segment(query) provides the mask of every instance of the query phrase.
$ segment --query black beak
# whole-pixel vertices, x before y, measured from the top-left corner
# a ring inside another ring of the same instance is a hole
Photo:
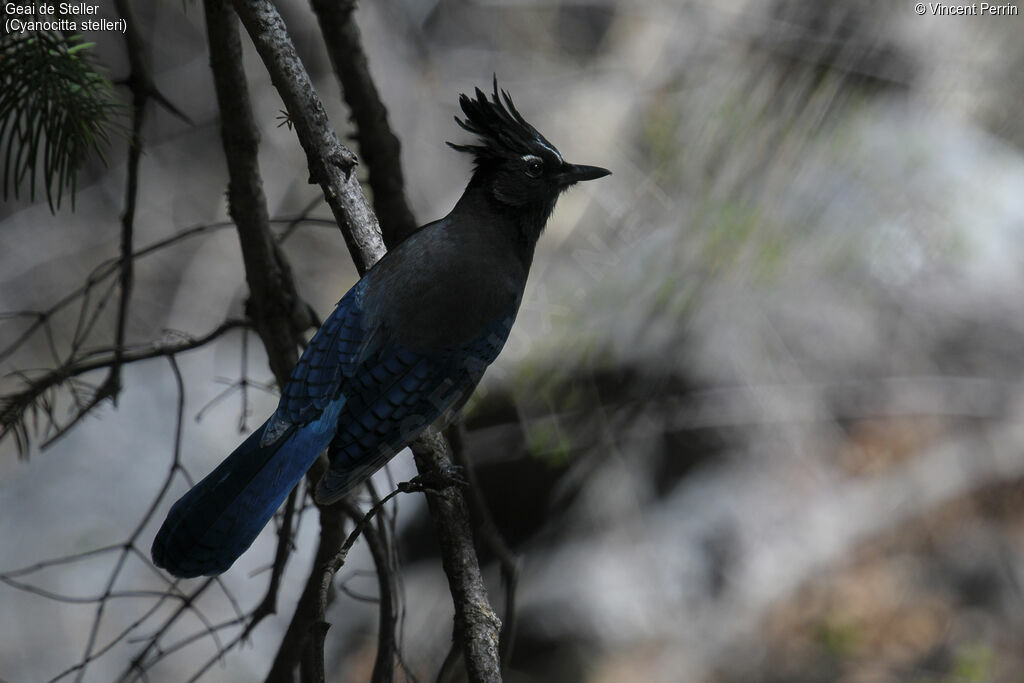
[[[562,186],[567,187],[581,181],[593,180],[610,175],[611,171],[600,167],[583,165],[566,164],[563,164],[557,177],[558,181]]]

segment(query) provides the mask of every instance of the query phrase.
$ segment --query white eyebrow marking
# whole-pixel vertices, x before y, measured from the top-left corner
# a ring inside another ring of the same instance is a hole
[[[535,155],[529,154],[521,156],[521,160],[525,162],[536,161],[544,163],[542,162],[544,161]]]
[[[561,156],[558,151],[544,141],[536,138],[535,142],[545,149],[551,152],[553,156],[557,159],[560,164],[565,162]]]

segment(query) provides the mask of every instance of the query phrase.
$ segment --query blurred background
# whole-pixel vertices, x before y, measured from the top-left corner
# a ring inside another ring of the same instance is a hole
[[[517,329],[466,413],[465,441],[496,523],[521,559],[516,646],[506,681],[642,681],[1024,681],[1024,141],[1024,17],[919,17],[912,3],[877,0],[816,1],[382,0],[363,3],[357,14],[373,74],[400,140],[409,198],[420,224],[444,215],[464,189],[470,161],[442,144],[466,139],[453,122],[459,93],[488,87],[494,72],[527,118],[572,161],[609,167],[615,175],[564,195],[541,243]],[[132,364],[117,408],[106,405],[50,448],[20,460],[11,438],[0,444],[0,573],[126,540],[158,492],[173,458],[177,383],[166,361]],[[162,0],[135,6],[158,87],[195,125],[154,109],[146,124],[136,236],[139,246],[224,218],[226,177],[200,7]],[[0,311],[41,310],[80,285],[98,264],[118,254],[126,150],[118,137],[104,165],[93,161],[80,177],[76,206],[51,215],[45,202],[7,201],[0,209]],[[209,230],[138,261],[128,337],[131,343],[205,332],[242,311],[246,288],[236,237],[230,229]],[[78,605],[0,583],[0,681],[50,680],[80,660],[114,557],[107,554],[21,577],[43,590],[86,598]],[[260,344],[238,332],[179,359],[186,386],[183,461],[195,477],[206,473],[277,404]],[[394,510],[402,562],[402,676],[432,681],[449,645],[451,604],[420,496],[400,496]],[[294,133],[278,119],[282,104],[244,36],[257,121],[263,130],[262,169],[272,217],[293,218],[318,198]],[[361,546],[337,578],[346,589],[328,614],[329,669],[337,681],[367,679],[377,645],[374,566]],[[304,223],[284,242],[303,296],[324,316],[357,277],[336,227]],[[281,609],[202,680],[262,680],[307,575],[317,532],[315,515],[306,515],[282,588]],[[351,132],[338,88],[306,2],[277,2],[340,134]],[[275,542],[271,528],[223,579],[246,610],[262,597]],[[218,647],[208,636],[165,658],[148,680],[185,681]],[[90,665],[84,680],[114,680],[152,633],[143,626]],[[1,361],[3,394],[19,388],[18,372],[53,365],[46,340],[41,336]],[[107,601],[100,644],[141,619],[155,600],[142,595]],[[114,81],[128,73],[121,40],[114,33],[89,36]],[[132,556],[119,590],[162,590],[165,583]],[[407,451],[376,478],[379,491],[414,474]],[[223,592],[210,592],[202,609],[214,623],[234,613]],[[73,335],[77,308],[52,319],[57,347]],[[146,548],[165,509],[187,486],[180,476],[139,543]],[[109,345],[114,312],[101,312],[91,344]],[[238,392],[209,405],[242,376],[250,379],[247,420]],[[3,317],[0,344],[12,343],[29,323]],[[490,561],[491,597],[501,616],[502,584]],[[185,637],[203,626],[192,616],[172,636]],[[100,16],[114,17],[112,3],[100,2]]]

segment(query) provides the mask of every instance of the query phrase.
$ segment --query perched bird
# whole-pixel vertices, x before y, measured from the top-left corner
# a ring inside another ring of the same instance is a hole
[[[322,504],[337,501],[365,480],[431,424],[443,424],[461,408],[506,341],[521,302],[536,244],[561,192],[575,183],[609,175],[607,169],[571,164],[518,112],[507,92],[498,90],[496,78],[491,98],[477,88],[475,98],[459,96],[464,119],[455,122],[478,138],[478,144],[449,146],[473,156],[474,172],[461,198],[446,217],[423,226],[389,252],[348,291],[305,349],[282,393],[276,412],[205,478],[174,503],[152,546],[154,564],[181,578],[224,573],[249,546],[324,448],[331,465],[316,487],[315,499]]]

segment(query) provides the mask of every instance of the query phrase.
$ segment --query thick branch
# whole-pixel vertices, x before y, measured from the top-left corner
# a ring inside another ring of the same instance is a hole
[[[253,322],[267,353],[269,363],[279,387],[285,387],[295,364],[302,333],[310,325],[311,317],[299,298],[291,269],[272,234],[258,161],[259,131],[252,112],[235,12],[228,0],[205,0],[204,5],[212,69],[221,120],[221,134],[229,175],[229,212],[237,227],[249,291],[247,313]],[[246,629],[247,633],[267,615],[275,612],[280,579],[291,548],[293,526],[292,521],[297,495],[294,489],[289,496],[267,592]]]
[[[331,62],[341,85],[343,95],[356,125],[356,138],[361,158],[368,168],[368,182],[372,190],[374,207],[386,245],[391,249],[416,229],[416,222],[406,200],[404,189],[404,179],[400,161],[400,142],[390,128],[387,112],[370,74],[366,56],[362,48],[360,33],[354,18],[355,0],[311,0],[311,4],[317,16]]]
[[[246,310],[267,350],[269,363],[279,386],[285,386],[296,361],[301,332],[308,326],[308,317],[299,301],[293,277],[273,238],[258,163],[259,133],[252,113],[235,14],[227,0],[206,0],[204,4],[211,64],[221,119],[221,135],[230,178],[228,194],[230,215],[237,227],[250,294]]]
[[[436,495],[427,496],[427,501],[441,550],[442,560],[455,606],[455,636],[462,648],[470,681],[474,683],[489,683],[501,681],[499,653],[499,637],[501,622],[491,607],[481,574],[474,544],[467,506],[462,492],[456,487],[451,487]],[[448,445],[443,436],[430,430],[411,445],[420,474],[443,472],[452,468]]]
[[[362,273],[384,254],[384,247],[377,222],[353,173],[354,157],[339,142],[278,12],[268,0],[233,0],[235,8],[252,39],[281,96],[307,156],[312,180],[321,185],[358,268]],[[471,681],[501,681],[498,648],[500,622],[489,605],[473,543],[465,500],[458,488],[449,488],[438,503],[432,495],[428,499],[441,545],[443,560],[455,605],[457,628]],[[446,443],[440,435],[433,434],[421,438],[414,445],[418,466],[423,473],[433,476],[451,466]],[[317,626],[312,619],[300,618],[298,612],[289,628],[304,635]],[[321,513],[321,524],[330,523],[330,517]],[[326,539],[322,536],[318,559]],[[274,662],[277,675],[283,674]],[[273,670],[267,680],[275,680]]]
[[[481,494],[481,489],[471,463],[465,451],[465,446],[463,437],[464,425],[460,420],[449,429],[447,433],[451,447],[451,455],[456,466],[464,469],[468,486],[467,496],[476,524],[477,534],[481,542],[492,551],[499,564],[505,588],[505,609],[500,635],[500,654],[502,668],[507,667],[511,658],[517,626],[516,595],[519,580],[520,564],[519,559],[507,544]]]
[[[383,255],[385,249],[376,219],[360,187],[354,172],[355,156],[341,144],[288,34],[282,18],[269,0],[234,0],[234,5],[270,75],[285,105],[290,121],[294,126],[308,161],[311,181],[320,184],[359,271],[364,272]]]

